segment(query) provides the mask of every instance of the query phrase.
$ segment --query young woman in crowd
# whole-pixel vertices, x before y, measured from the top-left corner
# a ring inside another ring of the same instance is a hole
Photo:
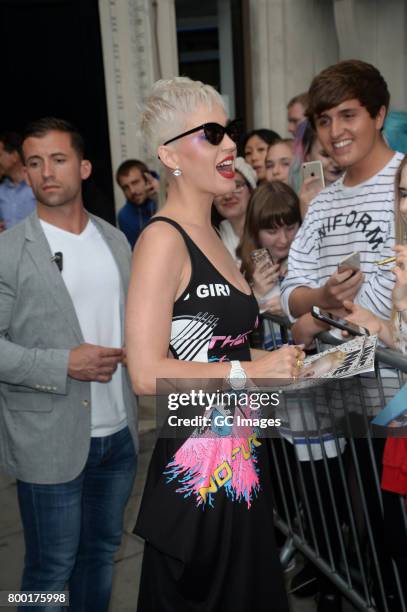
[[[265,160],[266,176],[266,180],[270,182],[277,180],[289,184],[289,172],[291,164],[293,160],[293,149],[294,139],[284,139],[271,145],[268,149]]]
[[[317,178],[309,177],[302,181],[302,164],[305,162],[320,161],[322,165],[325,187],[329,186],[341,176],[343,172],[335,162],[323,149],[315,131],[308,120],[302,123],[298,130],[298,133],[294,142],[294,158],[291,165],[289,175],[289,183],[299,195],[302,220],[304,218],[309,205],[312,200],[323,188],[322,182]]]
[[[255,296],[261,308],[276,314],[281,314],[280,293],[280,282],[287,270],[287,260],[290,246],[299,228],[301,222],[298,197],[289,186],[280,181],[274,181],[270,183],[267,182],[259,186],[254,193],[250,202],[243,234],[237,253],[242,261],[242,271],[245,277],[251,285]],[[253,251],[264,247],[269,251],[273,264],[261,263],[258,267],[254,263],[252,257]]]
[[[136,244],[128,306],[127,339],[128,364],[135,392],[140,395],[157,393],[157,379],[183,379],[187,389],[190,379],[201,379],[210,389],[210,379],[221,379],[228,388],[244,388],[246,378],[289,377],[298,375],[304,354],[300,347],[285,347],[272,353],[250,350],[248,336],[256,324],[258,308],[250,289],[211,223],[211,208],[214,196],[232,191],[235,185],[234,163],[238,136],[234,122],[228,124],[222,98],[212,87],[183,77],[156,82],[141,119],[144,136],[154,154],[159,156],[168,180],[167,200],[160,212],[144,230]],[[246,438],[221,435],[211,425],[196,430],[186,439],[159,437],[154,449],[135,532],[146,540],[144,554],[138,606],[139,611],[160,612],[164,610],[204,612],[231,610],[242,612],[252,607],[254,596],[258,612],[269,612],[271,601],[275,612],[288,612],[288,605],[274,537],[270,474],[266,445],[249,434]],[[192,401],[187,413],[192,416]]]
[[[396,193],[395,224],[396,228],[395,265],[393,270],[396,280],[393,292],[393,315],[391,321],[386,321],[378,318],[371,312],[354,303],[345,301],[344,306],[350,313],[346,318],[350,321],[367,328],[372,334],[376,334],[388,347],[393,348],[407,355],[407,247],[406,243],[407,231],[407,155],[401,163],[396,176]],[[383,465],[382,482],[386,537],[391,553],[398,567],[406,603],[407,603],[407,585],[405,579],[407,572],[407,437],[394,437],[387,440],[383,457]]]
[[[289,249],[300,226],[301,221],[298,197],[290,187],[281,181],[275,180],[271,182],[265,182],[256,189],[250,201],[242,239],[237,252],[242,261],[242,272],[251,285],[261,311],[283,316],[280,300],[280,283],[286,272]],[[287,341],[278,324],[264,317],[262,321],[263,347],[267,350],[273,350]],[[274,499],[279,514],[284,518],[287,509],[292,520],[295,515],[295,506],[288,486],[284,496],[287,501],[288,507],[284,505],[282,492],[275,480],[274,485]],[[277,455],[280,473],[285,484],[289,482],[284,452],[281,439],[273,438],[270,442]],[[264,248],[270,253],[271,261],[257,264],[253,261],[252,252]],[[289,460],[291,472],[296,473],[295,456],[290,456]],[[270,452],[273,475],[278,473],[274,461],[274,455]]]
[[[256,173],[258,182],[266,179],[265,162],[268,147],[277,141],[281,140],[280,136],[272,130],[262,128],[260,129],[253,130],[246,134],[243,143],[243,149],[246,162],[252,166]]]
[[[222,220],[219,225],[219,231],[224,244],[240,268],[240,261],[237,257],[236,250],[241,239],[245,222],[247,209],[251,194],[256,187],[256,174],[252,167],[241,157],[237,157],[235,161],[235,189],[230,192],[217,196],[214,201],[215,207]]]

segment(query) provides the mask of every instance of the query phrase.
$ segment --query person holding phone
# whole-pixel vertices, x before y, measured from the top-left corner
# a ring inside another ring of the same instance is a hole
[[[365,327],[373,334],[377,334],[384,344],[389,347],[400,351],[403,355],[407,355],[407,246],[404,242],[407,228],[407,155],[401,163],[396,176],[396,205],[395,209],[396,221],[395,225],[396,229],[395,266],[391,269],[395,277],[395,285],[393,291],[393,308],[391,320],[384,320],[365,308],[346,300],[343,304],[348,312],[346,320],[353,324]],[[398,566],[400,577],[405,577],[407,573],[407,535],[400,503],[400,496],[406,505],[407,496],[407,438],[387,438],[383,456],[382,484],[386,538],[390,551]],[[407,602],[407,586],[402,578],[405,599]]]
[[[287,271],[287,260],[290,247],[300,226],[299,199],[291,188],[280,181],[274,181],[270,183],[265,183],[257,188],[251,199],[241,242],[237,250],[242,262],[241,270],[252,287],[255,296],[262,310],[282,314],[280,299],[280,284]],[[269,258],[262,258],[257,264],[253,259],[253,252],[259,249],[267,249]]]
[[[157,209],[157,201],[159,189],[159,182],[150,172],[144,162],[134,159],[130,159],[121,163],[116,172],[116,180],[126,199],[124,206],[120,210],[118,216],[118,224],[120,229],[126,236],[132,249],[133,249],[139,235]]]
[[[324,148],[346,171],[343,177],[321,192],[315,199],[303,225],[295,240],[289,259],[289,269],[282,288],[283,308],[294,320],[309,312],[314,305],[331,312],[342,308],[343,300],[354,300],[383,318],[389,318],[391,311],[391,293],[394,281],[385,267],[375,266],[375,261],[391,255],[394,242],[394,176],[402,158],[401,154],[392,152],[382,138],[381,130],[389,103],[389,94],[386,83],[378,70],[369,64],[355,60],[349,60],[329,67],[314,79],[310,89],[309,117],[315,125],[319,139]],[[361,251],[361,268],[359,272],[349,269],[338,273],[337,266],[342,258],[356,250]],[[341,84],[341,93],[331,100],[332,83]],[[370,87],[363,86],[367,81]]]
[[[304,353],[300,347],[288,346],[272,353],[250,349],[249,337],[257,322],[258,307],[248,285],[211,223],[211,209],[214,197],[234,190],[236,148],[240,135],[238,122],[228,122],[222,98],[212,87],[184,76],[155,82],[142,116],[142,131],[153,155],[158,156],[168,180],[167,200],[160,212],[143,231],[135,247],[126,322],[128,366],[136,394],[157,394],[157,379],[182,379],[188,389],[189,379],[199,379],[210,388],[211,379],[223,379],[228,389],[245,389],[247,379],[298,376]],[[288,604],[274,537],[272,493],[266,444],[243,441],[245,452],[227,433],[224,437],[211,428],[208,434],[198,433],[185,439],[159,437],[154,449],[135,531],[145,542],[138,611],[160,612],[164,610],[205,612],[251,609],[254,596],[258,612],[268,612],[272,601],[275,612],[288,612]]]
[[[282,285],[282,303],[285,311],[294,322],[293,337],[307,344],[327,325],[313,319],[310,312],[313,305],[342,317],[346,312],[343,305],[345,301],[353,301],[385,320],[391,317],[394,276],[385,267],[377,266],[375,262],[393,255],[394,237],[394,177],[403,156],[391,150],[383,139],[382,129],[391,98],[384,78],[374,66],[359,60],[345,60],[327,68],[314,78],[310,86],[308,116],[324,149],[345,172],[341,178],[320,192],[311,205],[290,251],[288,271]],[[375,542],[387,597],[394,593],[394,582],[390,574],[391,562],[385,548],[380,502],[376,492],[371,456],[364,439],[357,442],[357,459],[365,476],[366,492],[370,520],[377,535]],[[338,262],[355,251],[361,252],[360,271],[349,270],[337,271]],[[386,369],[382,374],[384,394],[391,397],[395,390],[395,377]],[[381,407],[379,395],[369,403],[369,414],[374,415]],[[378,609],[385,609],[386,605],[376,585],[374,595]],[[377,462],[381,463],[382,451],[380,441],[376,439],[374,445]],[[333,448],[332,458],[338,454]],[[379,584],[377,575],[373,584]]]
[[[310,124],[309,120],[305,120],[299,128],[294,143],[294,156],[289,173],[289,183],[297,191],[300,201],[301,216],[303,220],[311,202],[320,192],[324,188],[335,182],[344,172],[335,161],[326,151],[322,146],[315,130]],[[304,165],[312,162],[320,162],[322,173],[318,172],[314,176],[310,173],[304,172]]]
[[[160,183],[158,174],[155,171],[149,170],[143,173],[147,186],[146,190],[147,196],[157,202],[159,197],[160,187]]]

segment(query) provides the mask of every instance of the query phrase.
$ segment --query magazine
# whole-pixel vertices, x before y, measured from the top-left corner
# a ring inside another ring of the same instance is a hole
[[[374,335],[370,336],[359,336],[349,341],[312,356],[308,357],[304,360],[304,364],[301,370],[300,378],[291,385],[290,389],[304,388],[315,385],[323,379],[338,379],[350,377],[367,372],[374,372],[374,365],[375,351],[377,343],[377,336]]]

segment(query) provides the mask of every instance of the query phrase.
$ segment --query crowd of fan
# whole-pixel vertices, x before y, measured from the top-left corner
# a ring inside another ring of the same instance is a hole
[[[394,247],[395,227],[397,240],[403,243],[405,236],[405,212],[407,208],[407,158],[391,149],[381,134],[389,103],[388,87],[376,69],[360,62],[345,62],[341,74],[335,67],[324,75],[326,82],[338,82],[337,99],[333,93],[329,105],[323,99],[323,79],[311,85],[310,91],[292,98],[287,105],[287,129],[291,138],[282,137],[269,128],[254,129],[242,139],[241,155],[235,161],[235,183],[233,192],[214,198],[213,222],[226,246],[251,285],[261,312],[288,316],[292,320],[294,339],[311,349],[314,337],[324,328],[310,317],[310,306],[317,305],[336,312],[376,333],[385,344],[405,352],[406,340],[404,333],[407,322],[407,269],[407,247]],[[117,168],[116,179],[126,201],[118,216],[118,223],[133,248],[140,233],[157,209],[160,177],[140,160],[126,160]],[[0,232],[9,229],[35,209],[35,197],[25,181],[24,166],[20,153],[21,141],[17,134],[5,133],[0,136]],[[394,453],[388,444],[384,456],[389,469],[384,476],[383,486],[387,493],[385,509],[392,518],[386,523],[392,527],[400,520],[392,495],[406,495],[406,482],[398,475],[392,479],[390,472],[401,466],[394,464]],[[337,271],[338,261],[353,251],[362,253],[361,271]],[[265,319],[263,343],[266,348],[274,346],[276,331]],[[401,571],[406,569],[406,552],[397,547],[391,551]],[[396,256],[396,272],[376,265],[377,260]],[[321,176],[315,169],[308,177],[304,165],[309,162],[321,162]],[[336,458],[326,445],[327,456],[334,462]],[[351,81],[360,72],[360,82]]]

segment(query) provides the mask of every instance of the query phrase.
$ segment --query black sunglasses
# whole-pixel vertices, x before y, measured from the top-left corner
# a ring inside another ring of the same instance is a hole
[[[242,120],[237,119],[230,122],[227,126],[223,126],[215,122],[206,123],[194,128],[164,142],[163,144],[166,145],[187,135],[203,130],[206,138],[211,145],[219,145],[224,137],[225,133],[230,137],[233,142],[238,143],[239,140],[242,134]]]

